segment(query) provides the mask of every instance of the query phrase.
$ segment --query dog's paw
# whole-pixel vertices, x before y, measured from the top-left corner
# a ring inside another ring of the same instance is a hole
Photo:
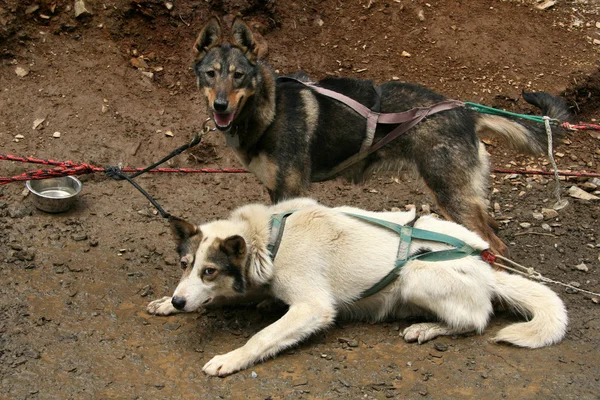
[[[167,296],[160,299],[153,301],[147,305],[146,310],[149,314],[155,315],[159,315],[164,316],[173,314],[179,312],[179,311],[174,308],[171,302],[172,297]]]
[[[213,357],[209,362],[204,365],[203,370],[206,374],[213,376],[218,376],[223,377],[229,375],[246,368],[252,363],[245,355],[245,353],[242,349],[238,349],[226,354]]]
[[[418,341],[419,345],[446,333],[447,329],[441,325],[437,323],[417,323],[405,328],[401,335],[408,342],[413,342]]]

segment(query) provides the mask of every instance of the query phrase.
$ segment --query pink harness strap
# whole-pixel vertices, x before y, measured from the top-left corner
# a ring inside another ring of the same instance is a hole
[[[426,117],[439,112],[465,106],[463,102],[455,100],[446,100],[427,107],[417,107],[404,112],[394,113],[380,113],[372,110],[355,100],[343,94],[319,86],[313,82],[306,82],[293,78],[285,77],[283,78],[298,82],[325,96],[332,98],[346,105],[362,116],[367,120],[366,138],[361,147],[360,151],[339,164],[329,172],[322,174],[318,174],[313,177],[316,181],[326,180],[336,175],[343,170],[367,157],[369,155],[378,150],[406,132]],[[378,123],[385,124],[400,124],[376,143],[372,144],[374,138],[374,134]]]

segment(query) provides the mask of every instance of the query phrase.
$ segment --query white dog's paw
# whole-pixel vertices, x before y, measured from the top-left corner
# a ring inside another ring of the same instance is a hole
[[[402,332],[401,336],[408,342],[413,342],[418,341],[419,345],[433,339],[441,335],[448,334],[448,329],[445,327],[437,323],[417,323],[419,324],[414,324],[408,327]]]
[[[155,300],[148,304],[146,311],[150,314],[155,315],[159,315],[164,316],[173,314],[179,312],[178,310],[174,308],[171,302],[172,297],[166,296],[160,299]]]
[[[226,354],[213,357],[209,362],[204,365],[203,370],[206,374],[214,376],[226,376],[246,368],[252,363],[245,355],[245,353],[242,349],[238,349]]]

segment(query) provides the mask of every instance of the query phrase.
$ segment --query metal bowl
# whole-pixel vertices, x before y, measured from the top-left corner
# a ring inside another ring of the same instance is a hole
[[[82,189],[82,183],[76,178],[72,176],[67,176],[63,177],[45,179],[41,180],[27,181],[26,186],[33,195],[33,204],[40,210],[51,213],[58,213],[67,211],[74,204]]]

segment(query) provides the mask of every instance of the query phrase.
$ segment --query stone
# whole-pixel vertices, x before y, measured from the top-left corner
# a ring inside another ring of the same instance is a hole
[[[173,3],[169,2],[167,2],[166,1],[165,6],[169,11],[173,9]]]
[[[33,121],[33,128],[31,129],[36,130],[45,120],[45,118],[38,118]]]
[[[584,262],[580,264],[576,265],[575,268],[580,271],[587,272],[589,271],[589,269]]]
[[[84,0],[75,0],[74,5],[74,10],[76,19],[77,18],[84,16],[91,16],[92,14],[87,8],[85,4]]]
[[[532,215],[535,220],[542,220],[544,219],[544,215],[541,213],[537,212],[533,212],[533,214]]]
[[[532,225],[533,224],[526,222],[524,222],[519,224],[522,228],[527,229],[531,227]]]
[[[558,212],[555,210],[554,209],[542,208],[542,211],[543,219],[546,220],[552,219],[558,217]]]
[[[552,7],[556,4],[556,1],[554,0],[548,0],[543,3],[536,6],[537,9],[542,10],[546,10]]]
[[[571,186],[568,191],[569,196],[579,199],[588,201],[591,200],[600,200],[600,198],[592,194],[588,193],[580,188],[576,186]]]
[[[52,136],[54,137],[52,138],[59,138],[61,137],[61,133],[57,131],[55,132],[54,132]]]
[[[411,54],[406,51],[402,51],[401,56],[404,57],[411,57]]]
[[[28,75],[29,74],[29,70],[25,68],[21,67],[16,67],[15,72],[19,77],[24,77]]]

